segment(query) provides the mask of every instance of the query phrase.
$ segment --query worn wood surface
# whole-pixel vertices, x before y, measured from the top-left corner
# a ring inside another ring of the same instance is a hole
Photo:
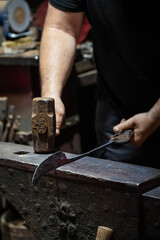
[[[110,240],[113,232],[113,230],[107,227],[101,226],[99,226],[97,232],[96,240]]]

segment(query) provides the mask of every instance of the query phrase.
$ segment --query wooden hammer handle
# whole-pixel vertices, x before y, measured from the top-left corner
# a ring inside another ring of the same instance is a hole
[[[102,226],[99,226],[97,232],[96,240],[110,240],[113,232],[114,231],[110,228]]]

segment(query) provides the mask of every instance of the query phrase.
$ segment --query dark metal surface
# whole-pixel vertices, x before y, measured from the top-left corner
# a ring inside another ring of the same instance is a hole
[[[31,184],[31,172],[21,170],[8,167],[0,167],[0,194],[6,198],[15,208],[20,214],[25,221],[25,223],[31,230],[37,240],[87,240],[91,240],[95,239],[97,227],[102,224],[114,229],[114,240],[127,240],[129,235],[131,240],[138,240],[139,234],[138,230],[139,224],[139,199],[136,195],[125,192],[115,191],[103,186],[99,186],[88,183],[84,184],[78,181],[67,181],[64,179],[59,179],[58,188],[56,179],[50,176],[48,177],[44,177],[43,181],[40,181],[38,186],[34,187]]]
[[[156,199],[160,200],[160,187],[158,187],[154,189],[143,194],[144,197]]]
[[[0,165],[3,166],[18,168],[23,170],[24,169],[33,171],[35,169],[35,165],[36,166],[46,159],[50,154],[38,154],[34,153],[33,147],[29,146],[22,145],[18,144],[10,143],[0,142]]]
[[[107,187],[106,185],[93,183],[85,182],[85,185],[81,180],[77,181],[71,179],[67,181],[63,178],[59,180],[59,185],[60,196],[62,201],[68,203],[72,208],[75,215],[75,226],[77,226],[77,231],[75,239],[90,240],[96,239],[96,232],[98,226],[105,226],[110,227],[113,231],[113,240],[128,240],[128,235],[130,240],[139,240],[139,227],[140,223],[139,218],[139,208],[140,198],[136,194],[125,191],[121,191],[120,189],[115,189]],[[62,224],[67,227],[67,221],[61,219]],[[68,239],[65,234],[63,239]]]
[[[45,182],[44,182],[37,187],[33,188],[31,181],[32,173],[27,170],[22,170],[11,167],[0,166],[0,195],[6,198],[9,202],[17,211],[25,221],[25,225],[29,227],[37,240],[49,240],[58,239],[59,232],[58,229],[58,222],[59,202],[57,192],[57,184],[55,179],[50,178],[46,178]]]
[[[143,194],[143,225],[142,229],[143,233],[143,240],[159,240],[160,238],[160,187],[158,187],[154,189]]]
[[[75,162],[61,167],[57,169],[57,174],[61,177],[67,177],[71,179],[78,179],[83,181],[94,182],[99,182],[104,184],[112,188],[123,189],[123,190],[140,192],[141,193],[153,188],[155,186],[159,186],[160,182],[160,170],[136,165],[129,164],[107,160],[98,159],[96,158],[86,157]]]

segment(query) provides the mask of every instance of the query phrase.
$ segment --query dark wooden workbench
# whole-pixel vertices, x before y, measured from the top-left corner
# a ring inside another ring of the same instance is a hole
[[[24,57],[8,56],[7,57],[2,55],[0,57],[0,65],[4,65],[7,66],[11,65],[18,66],[30,66],[28,67],[37,66],[35,67],[39,66],[39,58],[38,54],[37,56]]]

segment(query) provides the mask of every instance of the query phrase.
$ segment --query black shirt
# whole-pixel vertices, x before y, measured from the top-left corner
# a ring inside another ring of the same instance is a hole
[[[94,48],[94,52],[98,73],[98,97],[110,97],[112,100],[118,107],[125,117],[129,117],[139,112],[144,112],[149,110],[159,98],[159,86],[160,72],[159,68],[160,64],[160,17],[158,5],[158,1],[140,0],[59,0],[49,0],[52,5],[61,10],[75,12],[85,11],[92,26]]]

